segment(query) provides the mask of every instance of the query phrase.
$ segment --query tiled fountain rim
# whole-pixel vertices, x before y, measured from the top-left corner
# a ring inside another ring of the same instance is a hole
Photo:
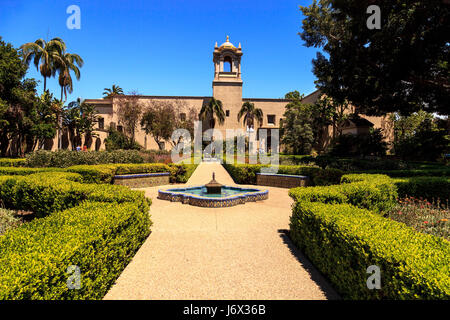
[[[248,201],[255,201],[268,199],[269,190],[262,190],[254,188],[246,188],[231,186],[226,186],[226,187],[245,190],[255,190],[240,193],[222,198],[215,198],[205,197],[197,195],[184,193],[182,190],[204,187],[204,185],[199,185],[197,186],[191,186],[183,188],[170,188],[163,190],[162,189],[158,190],[158,198],[164,200],[168,200],[172,202],[181,202],[184,204],[188,204],[203,207],[230,207],[239,204],[243,204]],[[175,189],[181,191],[172,191]]]

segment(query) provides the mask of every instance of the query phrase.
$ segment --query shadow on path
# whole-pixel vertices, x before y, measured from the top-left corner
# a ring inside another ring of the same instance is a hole
[[[294,245],[289,236],[288,230],[284,229],[278,230],[280,237],[284,243],[289,249],[291,253],[300,263],[303,268],[311,275],[311,279],[318,285],[328,299],[333,300],[340,300],[341,298],[339,295],[329,283],[329,281],[317,270],[309,259]]]

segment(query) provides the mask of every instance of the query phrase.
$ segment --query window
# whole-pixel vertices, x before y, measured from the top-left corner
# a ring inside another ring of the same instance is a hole
[[[267,118],[268,125],[269,124],[275,125],[275,115],[268,115]]]
[[[122,132],[123,132],[123,126],[119,125],[117,127],[117,131]]]
[[[224,58],[223,67],[223,71],[226,72],[232,72],[232,61],[231,57],[228,57],[228,56]]]
[[[98,121],[98,128],[101,130],[105,129],[104,128],[104,118],[99,118]]]
[[[182,121],[186,121],[186,113],[180,113],[180,120]]]
[[[110,128],[114,129],[115,131],[116,127],[116,123],[114,122],[110,122]]]
[[[226,117],[229,117],[230,115],[230,110],[226,110]]]

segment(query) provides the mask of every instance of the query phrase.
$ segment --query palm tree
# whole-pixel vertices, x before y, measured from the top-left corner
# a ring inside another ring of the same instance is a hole
[[[242,117],[244,117],[243,121],[244,125],[246,125],[249,127],[253,126],[255,119],[259,124],[261,126],[263,122],[263,111],[259,108],[255,108],[255,106],[253,103],[246,101],[242,106],[237,116],[238,123],[240,121]]]
[[[73,71],[78,81],[80,78],[80,72],[79,67],[82,67],[84,63],[83,59],[78,55],[64,52],[63,54],[55,59],[55,63],[57,70],[59,73],[59,84],[61,87],[61,102],[63,99],[63,92],[67,100],[67,93],[73,93],[73,84],[71,75],[69,71]]]
[[[123,95],[123,89],[119,86],[117,86],[113,84],[111,89],[109,88],[104,88],[105,91],[103,92],[104,98],[110,98],[116,95]]]
[[[66,48],[66,46],[63,40],[59,38],[54,38],[47,42],[43,39],[39,39],[34,42],[26,43],[20,47],[23,53],[23,62],[29,65],[32,59],[37,69],[41,74],[44,78],[44,93],[46,90],[46,79],[50,77],[55,75],[55,61],[58,57],[62,55]]]
[[[203,106],[199,114],[199,118],[203,121],[210,120],[210,125],[213,129],[214,128],[216,121],[221,125],[225,122],[225,113],[223,109],[222,102],[212,97],[212,98],[207,105],[203,105]]]

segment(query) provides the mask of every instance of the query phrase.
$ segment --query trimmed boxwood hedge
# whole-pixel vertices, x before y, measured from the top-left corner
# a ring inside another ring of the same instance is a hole
[[[393,179],[398,189],[398,193],[400,197],[410,196],[419,198],[420,197],[427,199],[430,201],[433,199],[439,199],[443,200],[450,199],[450,177],[412,177],[408,178],[401,178]]]
[[[315,185],[326,185],[339,183],[341,177],[343,173],[341,170],[335,169],[322,169],[318,167],[308,166],[287,166],[279,165],[277,174],[303,175],[309,177],[311,182]],[[256,173],[260,173],[262,167],[269,167],[268,165],[252,164],[233,164],[223,163],[223,165],[233,179],[236,184],[256,184]]]
[[[28,175],[43,172],[61,172],[65,170],[58,168],[36,168],[16,167],[0,167],[0,175]]]
[[[308,257],[321,272],[328,278],[343,297],[349,299],[450,299],[450,242],[442,238],[417,232],[404,224],[385,218],[377,212],[389,206],[396,197],[396,187],[393,180],[383,175],[351,174],[342,177],[342,184],[337,186],[298,188],[291,189],[289,194],[295,201],[290,223],[290,238]],[[365,284],[369,275],[365,272],[370,265],[377,265],[381,271],[382,282],[380,290],[369,290]]]
[[[0,158],[0,167],[18,167],[25,166],[26,164],[26,159],[24,158]]]
[[[146,173],[170,172],[170,182],[175,183],[185,183],[190,177],[197,166],[198,165],[172,164],[166,164],[152,163],[150,164],[118,164],[96,165],[83,165],[73,166],[66,169],[67,171],[81,174],[85,182],[92,183],[110,183],[115,175]]]
[[[383,174],[387,175],[391,177],[402,177],[425,176],[435,176],[440,177],[445,176],[450,177],[450,168],[446,167],[447,168],[429,169],[421,169],[399,170],[365,170],[364,173],[373,174]],[[357,172],[358,173],[363,173],[364,172]]]
[[[81,175],[74,173],[54,172],[56,173],[41,173],[25,176],[0,176],[0,196],[3,204],[10,208],[32,210],[42,217],[20,227],[9,231],[0,237],[0,299],[99,299],[103,297],[150,232],[151,220],[148,212],[150,201],[146,199],[143,192],[133,191],[126,187],[102,184],[86,184],[78,182],[82,179]],[[81,268],[82,286],[80,290],[69,290],[66,283],[69,276],[66,271],[71,264]]]
[[[450,299],[450,243],[442,238],[417,232],[401,223],[387,219],[378,214],[346,204],[337,204],[331,205],[318,202],[296,202],[290,224],[290,238],[308,257],[314,264],[333,284],[336,290],[346,299]],[[368,290],[366,282],[369,275],[366,271],[370,265],[377,265],[381,271],[381,290]]]
[[[389,177],[382,175],[360,175],[350,174],[342,177],[340,185],[322,186],[303,188],[298,188],[290,189],[289,194],[295,201],[317,201],[325,203],[348,203],[360,207],[380,212],[389,208],[394,204],[397,197],[397,193],[396,188],[393,182]]]

